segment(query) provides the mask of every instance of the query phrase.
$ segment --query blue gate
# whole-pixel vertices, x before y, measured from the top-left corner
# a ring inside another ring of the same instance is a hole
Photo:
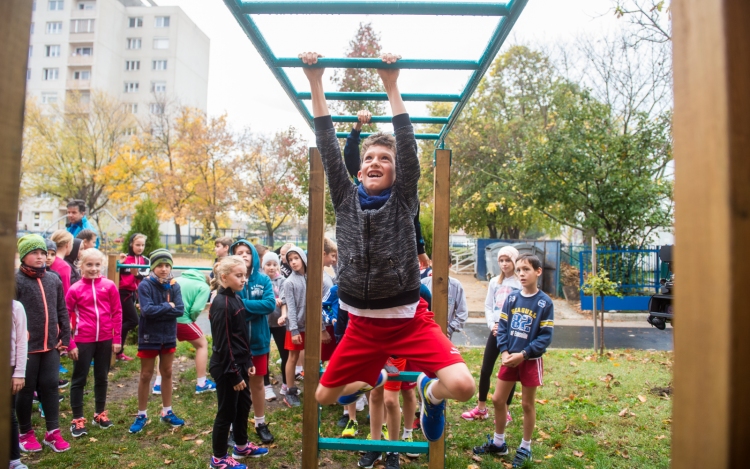
[[[602,299],[606,310],[647,310],[650,296],[658,292],[661,268],[657,246],[643,249],[629,249],[597,250],[597,271],[606,270],[611,280],[619,284],[623,298],[611,296],[597,299],[597,309],[602,308]],[[592,271],[592,250],[584,250],[579,253],[579,264],[581,295],[581,310],[589,310],[593,309],[593,301],[591,296],[584,296],[583,289],[586,274]]]

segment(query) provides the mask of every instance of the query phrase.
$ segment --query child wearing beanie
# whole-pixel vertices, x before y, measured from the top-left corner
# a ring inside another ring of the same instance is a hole
[[[280,258],[274,251],[267,251],[262,258],[262,262],[263,272],[270,278],[276,303],[276,307],[273,313],[268,316],[268,323],[271,335],[278,350],[281,360],[281,373],[282,379],[281,394],[285,396],[287,389],[287,382],[285,369],[289,353],[284,347],[285,335],[286,335],[285,318],[282,320],[282,309],[281,288],[286,278],[280,273]],[[271,401],[277,398],[270,381],[270,372],[264,377],[265,393],[266,400]]]

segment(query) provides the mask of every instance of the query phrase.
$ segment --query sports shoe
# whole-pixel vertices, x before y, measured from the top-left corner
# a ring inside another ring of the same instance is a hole
[[[86,419],[82,417],[77,419],[73,419],[70,426],[70,430],[71,434],[74,438],[78,438],[87,434],[87,430],[85,426]]]
[[[241,459],[247,457],[255,458],[259,458],[267,455],[269,451],[268,448],[259,447],[248,441],[246,448],[241,450],[235,446],[233,449],[233,457],[237,459]]]
[[[479,420],[483,420],[489,418],[489,413],[487,409],[481,409],[480,410],[478,406],[474,408],[461,414],[461,418],[468,421]]]
[[[530,449],[526,449],[521,447],[519,447],[514,458],[512,467],[516,468],[524,465],[525,461],[532,459],[532,453]]]
[[[364,411],[364,407],[368,404],[367,396],[364,394],[357,400],[356,405],[356,410],[359,412]]]
[[[102,429],[107,429],[115,425],[109,420],[107,414],[106,410],[102,412],[94,415],[93,425],[98,426]]]
[[[337,423],[338,428],[345,428],[350,420],[348,414],[343,414],[340,418]]]
[[[66,368],[61,365],[59,365],[59,373],[62,374],[67,374],[69,372]]]
[[[132,361],[133,359],[133,358],[128,356],[123,353],[121,353],[116,355],[116,360],[119,361]]]
[[[157,395],[161,395],[161,385],[154,384],[152,388],[152,394]]]
[[[445,418],[444,414],[445,408],[445,400],[438,404],[432,404],[427,397],[427,389],[430,383],[438,380],[428,378],[426,374],[421,373],[417,380],[417,384],[421,399],[421,416],[420,418],[422,431],[428,441],[438,441],[444,432]]]
[[[282,384],[280,391],[281,396],[282,395],[286,395],[288,390],[288,388],[286,384]]]
[[[298,396],[298,390],[295,386],[288,389],[286,394],[283,400],[285,404],[289,407],[297,407],[301,405],[301,402]]]
[[[400,463],[399,454],[391,452],[386,454],[385,469],[400,469]]]
[[[59,428],[54,430],[50,433],[46,434],[43,443],[48,446],[54,451],[59,453],[66,451],[70,449],[70,445],[63,438]]]
[[[347,423],[341,435],[342,438],[354,438],[358,433],[358,422],[355,420],[347,420]]]
[[[255,427],[255,431],[258,436],[263,444],[270,444],[274,442],[274,437],[268,428],[268,424],[262,423]]]
[[[230,457],[228,454],[221,458],[216,458],[212,456],[210,460],[210,468],[215,469],[226,469],[230,468],[239,469],[247,469],[247,466],[238,462],[231,456]]]
[[[271,402],[269,401],[273,401],[277,399],[277,395],[275,393],[272,385],[266,385],[265,388],[265,400]]]
[[[406,452],[405,455],[410,458],[417,458],[421,455],[418,453],[412,453]],[[402,440],[409,443],[413,443],[414,442],[413,437],[405,437],[407,438],[403,438]]]
[[[507,443],[503,443],[503,444],[499,446],[494,443],[493,436],[488,434],[486,442],[480,446],[475,446],[473,449],[473,453],[477,455],[489,454],[502,455],[506,455],[509,453]]]
[[[38,452],[42,451],[42,447],[36,438],[35,434],[33,429],[28,432],[20,435],[19,436],[19,446],[21,451],[26,452]]]
[[[66,387],[70,384],[69,380],[61,379],[59,379],[58,385],[58,389],[61,389]]]
[[[129,429],[129,433],[134,434],[140,432],[143,428],[143,427],[149,423],[147,416],[142,414],[137,416],[134,422]]]
[[[185,424],[184,420],[179,418],[170,410],[166,414],[162,415],[160,420],[164,423],[171,425],[174,428],[183,426]]]
[[[358,461],[358,467],[369,469],[373,468],[374,464],[382,459],[382,453],[375,451],[369,451],[364,454]]]
[[[208,379],[206,379],[205,383],[202,387],[196,384],[195,389],[195,394],[201,394],[207,392],[215,392],[216,390],[216,384],[212,381]]]
[[[385,369],[381,370],[377,380],[375,386],[367,386],[351,394],[347,395],[343,395],[338,398],[338,403],[344,405],[348,405],[356,402],[359,398],[362,395],[368,391],[381,386],[387,381],[388,375]]]

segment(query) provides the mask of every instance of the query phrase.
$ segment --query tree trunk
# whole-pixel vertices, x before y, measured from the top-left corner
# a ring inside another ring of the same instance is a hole
[[[178,245],[182,244],[181,241],[181,227],[179,223],[175,220],[175,240],[174,244]]]

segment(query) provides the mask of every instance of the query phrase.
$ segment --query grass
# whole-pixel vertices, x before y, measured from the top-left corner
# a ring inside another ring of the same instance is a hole
[[[587,350],[551,350],[545,357],[545,385],[537,393],[537,426],[532,447],[535,461],[530,467],[559,468],[616,468],[620,467],[665,468],[670,464],[671,402],[668,397],[651,394],[651,388],[667,386],[671,381],[672,352],[613,351],[603,359],[592,358]],[[150,423],[141,434],[131,435],[126,431],[133,420],[137,405],[135,394],[139,362],[117,363],[111,372],[108,409],[115,426],[107,431],[88,426],[89,434],[73,442],[68,430],[71,416],[67,389],[61,408],[61,429],[72,447],[67,453],[55,454],[45,447],[44,452],[24,456],[24,462],[33,468],[149,468],[170,466],[180,468],[205,468],[211,451],[211,432],[216,406],[215,394],[194,395],[195,374],[191,359],[193,352],[189,344],[180,343],[175,363],[176,387],[173,409],[188,425],[175,431],[157,421],[161,401],[154,395],[149,404]],[[484,469],[509,467],[513,452],[504,458],[489,456],[472,458],[471,447],[481,444],[493,430],[492,420],[467,422],[460,419],[460,413],[476,404],[474,400],[466,404],[452,403],[448,406],[446,469]],[[267,406],[265,418],[277,439],[266,458],[247,461],[248,467],[289,469],[301,466],[302,408],[288,409],[277,401]],[[320,455],[321,466],[332,468],[355,467],[359,454],[324,451]],[[321,435],[329,437],[341,435],[336,423],[341,414],[341,407],[324,407],[321,416]],[[520,444],[522,415],[519,392],[510,410],[515,420],[506,430],[510,448]],[[464,349],[463,354],[472,372],[478,379],[482,349]],[[93,416],[93,379],[90,375],[85,400],[85,414],[88,420]],[[426,467],[426,457],[411,462],[402,456],[402,468]],[[43,423],[35,411],[33,422],[38,435],[42,434]],[[360,418],[360,439],[368,435],[367,427]],[[133,357],[135,349],[128,346],[127,353]],[[72,370],[72,363],[66,360],[63,365]],[[421,433],[415,432],[416,439],[422,439]]]

